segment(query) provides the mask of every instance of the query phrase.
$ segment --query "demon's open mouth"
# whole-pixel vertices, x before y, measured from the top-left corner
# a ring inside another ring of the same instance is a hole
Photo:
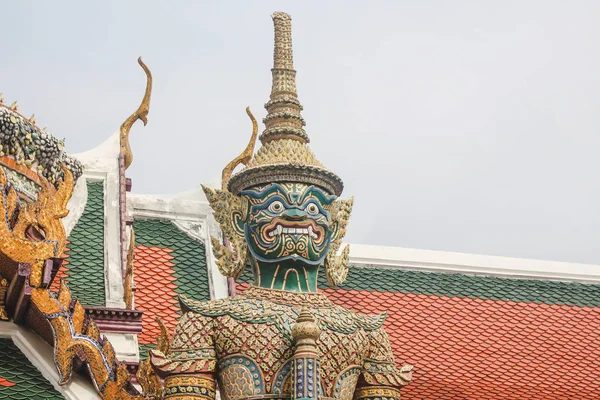
[[[299,221],[289,221],[276,218],[267,226],[265,228],[266,237],[273,238],[282,234],[306,235],[312,238],[317,242],[320,242],[324,234],[324,230],[316,224],[313,220]]]

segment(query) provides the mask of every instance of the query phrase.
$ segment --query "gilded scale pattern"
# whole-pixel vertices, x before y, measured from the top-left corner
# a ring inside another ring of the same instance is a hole
[[[6,312],[5,305],[5,295],[8,288],[8,281],[0,275],[0,320],[8,320],[8,316]]]
[[[61,219],[69,213],[66,206],[73,190],[74,182],[72,174],[63,163],[64,180],[59,182],[58,189],[41,176],[42,188],[36,202],[25,204],[20,200],[14,187],[8,183],[4,170],[0,168],[0,198],[2,205],[4,218],[0,222],[0,252],[17,262],[32,264],[32,271],[29,284],[34,287],[40,286],[43,265],[46,259],[61,256],[66,242],[66,234]],[[42,234],[42,240],[33,240],[28,237],[27,231],[33,227]]]

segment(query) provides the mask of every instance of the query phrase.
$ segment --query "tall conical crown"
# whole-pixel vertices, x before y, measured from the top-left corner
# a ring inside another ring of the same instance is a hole
[[[296,89],[296,72],[293,67],[291,28],[291,18],[288,14],[277,12],[272,15],[275,32],[274,63],[272,70],[272,86],[270,100],[264,105],[268,113],[263,120],[266,128],[260,137],[262,146],[242,171],[231,177],[228,184],[228,190],[237,195],[243,190],[253,186],[275,182],[300,182],[318,186],[339,197],[343,189],[343,181],[335,174],[327,170],[316,158],[308,146],[309,139],[303,127],[306,123],[300,113],[303,108],[298,99]]]

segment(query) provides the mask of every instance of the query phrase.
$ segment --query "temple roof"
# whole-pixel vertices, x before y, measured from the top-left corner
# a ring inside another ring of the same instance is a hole
[[[0,338],[0,374],[0,398],[19,400],[41,399],[54,400],[59,400],[64,398],[42,374],[37,368],[33,366],[27,358],[10,338]]]
[[[105,306],[104,252],[104,196],[102,183],[87,182],[87,200],[83,213],[75,225],[68,238],[69,242],[64,255],[65,259],[51,287],[57,292],[60,282],[60,278],[64,278],[68,283],[73,294],[86,306]]]
[[[418,262],[383,265],[393,251],[385,253],[381,247],[374,251],[374,260],[351,267],[347,280],[336,289],[329,288],[323,274],[319,281],[320,289],[337,304],[357,312],[374,314],[388,312],[385,324],[398,363],[415,365],[413,382],[402,390],[405,398],[425,400],[494,399],[596,399],[600,380],[600,280],[590,272],[555,271],[552,264],[530,260],[532,268],[504,270],[505,277],[490,276],[499,272],[481,261],[458,271],[425,270],[437,264],[453,265],[453,254],[448,252],[435,261],[417,257]],[[82,154],[86,169],[81,180],[86,199],[74,199],[72,211],[81,206],[70,235],[65,258],[51,289],[58,290],[59,278],[68,280],[71,292],[84,306],[101,308],[93,318],[113,307],[125,316],[105,330],[117,338],[115,346],[120,359],[132,342],[134,350],[129,360],[143,359],[159,333],[158,316],[171,333],[180,317],[178,295],[197,300],[209,300],[218,291],[227,292],[226,285],[211,263],[209,236],[220,234],[207,228],[212,221],[205,198],[126,196],[125,170],[132,157],[117,134],[96,150]],[[306,146],[308,141],[295,92],[295,72],[291,63],[291,38],[286,32],[283,49],[289,50],[289,65],[274,65],[274,90],[267,106],[266,129],[261,138],[263,145],[246,167],[244,180],[252,178],[258,168],[262,171],[259,181],[270,181],[284,164],[308,162],[320,176],[326,176],[333,192],[341,192],[341,182],[337,176],[328,174]],[[0,155],[0,163],[11,172],[11,181],[20,182],[24,193],[33,198],[29,184],[39,178],[31,167],[54,180],[61,175],[54,164],[64,160],[77,176],[82,174],[80,163],[62,153],[62,142],[48,135],[14,110],[0,106],[3,135],[19,145]],[[0,398],[63,398],[10,339],[0,339],[0,360],[9,362],[0,363]],[[135,231],[133,254],[133,281],[136,289],[132,309],[125,310],[126,278],[123,273],[126,266],[127,234],[132,225]],[[137,332],[127,319],[139,310],[144,312]],[[250,280],[248,268],[237,288],[244,290]],[[231,184],[241,190],[243,184],[234,177]],[[291,91],[275,87],[275,83],[284,83]],[[598,283],[582,283],[588,278]],[[120,158],[129,153],[129,161]]]
[[[597,389],[592,382],[600,381],[600,285],[592,284],[530,280],[404,270],[376,267],[370,268],[351,266],[348,280],[338,289],[328,289],[325,279],[320,279],[320,287],[334,302],[356,312],[373,313],[387,311],[388,317],[384,326],[391,340],[397,364],[414,364],[413,381],[402,390],[404,398],[425,400],[492,399],[597,399]]]
[[[171,333],[174,329],[180,316],[178,296],[182,295],[197,300],[210,300],[209,280],[206,259],[206,249],[204,244],[188,236],[170,221],[166,220],[136,220],[134,224],[136,235],[134,268],[136,285],[135,308],[145,312],[142,325],[143,332],[138,336],[140,347],[140,358],[144,359],[147,355],[146,350],[154,344],[160,332],[159,327],[154,318],[159,317]]]

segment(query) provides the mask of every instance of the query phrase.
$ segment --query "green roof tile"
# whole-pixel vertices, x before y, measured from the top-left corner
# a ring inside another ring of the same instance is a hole
[[[29,361],[10,338],[0,338],[0,377],[14,384],[13,386],[6,386],[0,385],[0,399],[24,400],[39,399],[52,400],[65,399],[54,387],[50,382],[46,380],[38,370]]]
[[[156,345],[154,344],[140,344],[139,347],[139,354],[140,362],[146,360],[148,356],[148,351],[156,348]]]
[[[78,298],[84,306],[105,306],[104,256],[104,196],[102,183],[87,183],[88,197],[84,212],[69,236],[67,278],[72,294]]]
[[[198,300],[210,300],[210,295],[205,246],[201,243],[185,234],[170,221],[152,220],[136,220],[134,222],[136,246],[167,248],[173,251],[169,254],[174,258],[169,261],[174,264],[172,268],[176,287],[173,291],[177,294]],[[154,348],[154,344],[139,344],[140,360],[144,360],[147,356],[149,349]]]
[[[190,237],[179,229],[171,221],[153,220],[135,220],[134,227],[136,238],[136,245],[154,246],[173,249],[171,254],[174,258],[171,262],[175,264],[174,268],[174,276],[178,279],[174,282],[177,286],[175,292],[197,300],[210,300],[210,294],[206,258],[205,245]]]
[[[387,292],[393,292],[477,299],[501,300],[508,301],[576,306],[600,306],[600,285],[567,282],[476,276],[454,273],[437,273],[385,268],[373,268],[350,266],[347,280],[340,286],[342,289]],[[246,268],[240,281],[247,282],[252,282],[252,276],[250,268]],[[319,275],[319,288],[324,289],[329,287],[322,270]]]

